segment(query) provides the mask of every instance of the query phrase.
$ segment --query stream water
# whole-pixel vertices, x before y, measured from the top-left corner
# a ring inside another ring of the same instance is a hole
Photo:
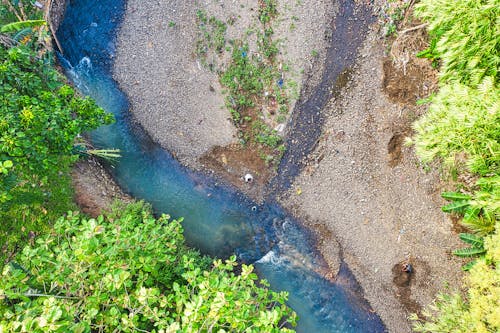
[[[93,144],[100,148],[119,148],[122,156],[117,162],[109,165],[109,170],[122,188],[133,196],[150,202],[158,213],[165,212],[174,217],[184,217],[185,236],[188,244],[207,254],[225,257],[235,253],[241,261],[254,264],[260,276],[268,280],[274,290],[284,290],[289,292],[289,304],[300,316],[297,332],[385,332],[385,327],[361,296],[360,288],[346,265],[342,265],[335,283],[325,280],[318,272],[325,265],[314,249],[310,235],[282,208],[273,201],[258,205],[234,189],[222,184],[204,174],[191,171],[183,167],[166,151],[151,141],[142,129],[131,121],[127,99],[111,76],[111,68],[115,50],[114,38],[125,8],[125,0],[69,0],[64,19],[57,33],[63,52],[60,59],[68,77],[82,93],[93,97],[101,107],[115,115],[116,123],[110,126],[104,126],[90,134]]]

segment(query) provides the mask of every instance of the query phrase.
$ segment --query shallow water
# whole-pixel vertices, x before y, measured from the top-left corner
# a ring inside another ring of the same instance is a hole
[[[69,1],[66,14],[57,34],[65,54],[60,58],[68,76],[79,90],[95,99],[100,106],[115,115],[117,123],[99,129],[90,134],[94,145],[100,148],[119,148],[123,157],[108,167],[115,179],[126,192],[152,203],[155,211],[168,213],[174,217],[184,217],[183,225],[187,242],[205,253],[225,257],[235,253],[241,261],[253,263],[262,278],[267,278],[274,290],[285,290],[289,292],[289,304],[300,316],[297,332],[381,332],[385,330],[379,318],[371,312],[366,302],[359,296],[358,287],[348,268],[343,264],[340,274],[342,280],[350,283],[331,283],[316,273],[324,264],[315,251],[308,233],[276,203],[269,202],[259,206],[232,188],[217,183],[215,179],[182,167],[171,155],[152,142],[140,127],[133,125],[128,112],[128,100],[111,78],[110,71],[114,54],[114,36],[125,5],[123,1],[103,0]]]

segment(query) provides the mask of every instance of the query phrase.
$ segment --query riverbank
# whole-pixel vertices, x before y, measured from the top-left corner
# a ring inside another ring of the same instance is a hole
[[[337,99],[333,98],[325,111],[328,116],[317,148],[310,156],[306,167],[294,182],[290,191],[281,197],[282,204],[293,212],[310,228],[317,231],[318,245],[327,262],[335,260],[338,243],[341,248],[341,253],[363,288],[365,296],[391,332],[411,332],[408,314],[418,312],[422,307],[431,303],[437,292],[444,290],[446,285],[458,289],[461,284],[461,261],[451,255],[451,251],[461,246],[451,220],[439,208],[446,202],[439,196],[444,186],[437,172],[425,172],[411,148],[403,146],[405,137],[411,135],[411,124],[425,110],[425,106],[416,106],[416,100],[428,96],[436,85],[436,74],[427,60],[414,58],[414,53],[426,47],[426,37],[423,31],[418,29],[402,34],[392,48],[393,57],[387,55],[385,42],[375,25],[368,35],[353,70],[351,79]],[[414,270],[409,274],[402,270],[408,262]],[[408,21],[406,28],[417,26],[417,22]]]
[[[437,289],[441,289],[445,277],[453,277],[449,284],[457,286],[459,266],[446,252],[458,245],[450,233],[451,223],[440,211],[439,182],[437,175],[425,175],[417,166],[411,151],[401,146],[412,119],[421,111],[398,99],[399,93],[406,97],[411,90],[399,91],[397,78],[391,85],[390,76],[382,76],[383,70],[391,68],[391,64],[385,62],[384,43],[377,31],[371,30],[349,81],[340,94],[332,99],[326,109],[327,118],[317,149],[310,157],[308,164],[287,195],[282,197],[282,202],[314,230],[320,230],[320,248],[325,257],[338,261],[336,251],[329,251],[332,240],[338,240],[345,259],[356,275],[373,307],[380,314],[390,331],[403,332],[410,330],[406,317],[407,311],[417,311],[420,305],[429,303]],[[149,131],[155,139],[161,139],[163,133],[168,132],[173,151],[181,161],[188,165],[189,154],[196,165],[197,158],[213,139],[212,132],[231,143],[234,137],[223,130],[227,125],[223,114],[215,116],[209,111],[206,116],[220,118],[213,124],[191,122],[194,118],[181,113],[187,109],[177,108],[167,115],[176,125],[167,131],[171,123],[162,118],[166,113],[161,103],[155,108],[138,98],[135,104],[150,121]],[[184,27],[178,20],[166,21],[163,17],[158,29],[144,32],[140,51],[148,50],[148,62],[155,66],[143,77],[151,86],[136,84],[127,68],[121,68],[120,73],[131,85],[127,88],[131,97],[137,92],[155,101],[162,87],[175,87],[166,71],[158,67],[165,59],[154,56],[155,50],[168,56],[162,44],[155,45],[156,34],[163,29]],[[402,263],[410,261],[415,270],[411,279],[406,279],[401,272]],[[133,7],[138,24],[145,20],[154,25],[157,17],[137,13],[139,7]],[[188,94],[197,104],[204,95],[195,90]],[[189,82],[184,82],[168,93],[175,95],[179,89],[185,89]],[[381,92],[384,85],[392,98],[388,98]],[[134,51],[120,46],[117,53]],[[219,109],[201,108],[218,114]],[[165,74],[166,81],[155,81]],[[131,59],[139,54],[128,53]],[[150,48],[147,42],[153,40]],[[229,126],[228,132],[235,130]],[[179,43],[186,40],[179,38]]]
[[[153,140],[169,151],[183,164],[193,169],[210,171],[230,182],[255,199],[262,200],[268,180],[275,175],[275,170],[255,148],[241,149],[241,139],[225,104],[226,91],[219,82],[218,69],[211,71],[196,51],[201,32],[197,15],[198,10],[208,17],[213,17],[225,23],[227,41],[248,38],[250,43],[255,43],[259,21],[258,17],[260,2],[256,0],[224,3],[209,1],[201,3],[170,1],[145,3],[137,0],[130,0],[117,39],[117,52],[114,64],[114,77],[130,99],[132,116],[147,130]],[[290,101],[288,110],[293,110],[298,93],[307,77],[309,81],[320,78],[327,47],[327,34],[331,18],[335,10],[330,2],[321,0],[308,0],[290,4],[286,1],[277,1],[279,17],[273,24],[274,40],[279,41],[278,47],[280,51],[276,60],[280,68],[289,68],[282,71],[284,86],[293,85],[297,94]],[[231,49],[226,47],[219,54],[215,55],[214,66],[225,67],[231,56]],[[253,174],[253,181],[251,185],[245,183],[241,178],[248,173]],[[287,129],[284,125],[281,130],[285,133]]]
[[[96,159],[92,157],[79,160],[74,166],[71,175],[73,188],[75,189],[74,200],[83,213],[90,215],[88,216],[96,217],[110,210],[115,201],[119,201],[129,203],[133,201],[131,197],[122,191],[102,164]]]

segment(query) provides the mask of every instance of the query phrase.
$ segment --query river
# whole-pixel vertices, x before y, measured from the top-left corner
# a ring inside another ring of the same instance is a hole
[[[297,332],[385,332],[385,326],[362,297],[359,286],[346,265],[342,264],[336,282],[329,281],[318,274],[325,265],[315,249],[309,233],[279,205],[272,201],[258,205],[238,191],[202,173],[191,171],[182,166],[167,152],[150,140],[146,133],[131,120],[127,98],[110,75],[115,51],[114,41],[125,7],[125,2],[121,0],[79,0],[69,1],[63,21],[57,33],[63,52],[60,59],[68,77],[83,94],[91,96],[101,107],[115,115],[116,124],[104,126],[90,134],[93,144],[100,148],[119,148],[122,156],[116,163],[109,164],[108,168],[119,185],[134,197],[150,202],[157,213],[167,213],[174,217],[184,217],[185,236],[188,244],[207,254],[224,257],[235,253],[240,261],[254,264],[261,278],[267,279],[274,290],[285,290],[290,294],[288,303],[300,316]]]

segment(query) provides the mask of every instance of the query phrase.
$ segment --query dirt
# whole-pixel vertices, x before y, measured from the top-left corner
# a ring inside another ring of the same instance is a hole
[[[425,28],[399,35],[392,43],[392,47],[390,53],[383,63],[383,70],[384,74],[382,83],[384,91],[389,99],[395,103],[403,103],[412,105],[418,100],[428,96],[432,92],[437,90],[437,70],[432,67],[427,59],[418,58],[413,55],[426,48],[428,39]],[[412,19],[406,26],[417,26],[422,23]]]
[[[217,176],[232,184],[248,195],[253,199],[259,202],[263,200],[267,184],[270,178],[275,174],[276,170],[262,159],[258,157],[258,153],[259,147],[246,147],[243,150],[240,144],[235,144],[223,147],[214,147],[207,153],[200,157],[199,161],[206,168],[213,171]],[[248,174],[252,175],[252,180],[247,182],[243,177]]]
[[[50,20],[51,28],[52,26],[54,33],[58,28],[63,18],[66,7],[66,0],[50,0],[46,1],[43,1],[44,4],[50,6],[49,12]]]
[[[91,157],[90,158],[78,161],[75,165],[72,172],[73,187],[75,188],[75,201],[83,212],[93,217],[95,217],[110,209],[111,205],[117,200],[125,202],[131,202],[132,198],[123,192],[98,160]]]
[[[420,165],[413,149],[404,145],[405,139],[412,134],[411,123],[425,111],[426,105],[416,105],[417,100],[428,96],[437,86],[437,74],[428,60],[417,58],[413,55],[427,47],[425,33],[418,29],[406,33],[396,40],[391,52],[387,52],[386,41],[381,37],[377,25],[369,32],[351,75],[351,79],[338,96],[334,96],[324,110],[327,118],[315,151],[310,154],[304,168],[286,195],[281,196],[281,202],[310,227],[320,234],[319,248],[328,263],[330,256],[338,254],[337,246],[340,246],[342,255],[362,287],[365,296],[391,332],[411,332],[408,314],[420,312],[423,307],[431,303],[437,293],[447,284],[459,290],[461,284],[461,262],[449,253],[461,245],[455,233],[456,225],[440,208],[445,202],[439,195],[446,187],[437,172],[426,172]],[[401,272],[403,263],[411,263],[414,269],[412,273]],[[402,30],[415,26],[420,23],[408,21]],[[334,273],[338,267],[331,267]]]

